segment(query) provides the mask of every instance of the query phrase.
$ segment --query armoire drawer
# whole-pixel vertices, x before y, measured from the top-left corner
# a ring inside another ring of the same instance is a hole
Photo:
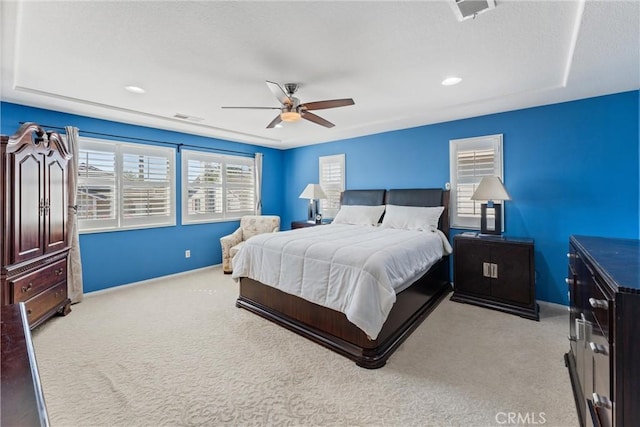
[[[12,303],[16,303],[26,301],[48,288],[53,284],[66,279],[67,275],[67,260],[65,258],[56,262],[41,268],[20,278],[9,281],[12,289],[13,300]]]
[[[25,303],[29,324],[32,324],[54,307],[56,307],[67,299],[67,282],[65,280],[25,302]]]

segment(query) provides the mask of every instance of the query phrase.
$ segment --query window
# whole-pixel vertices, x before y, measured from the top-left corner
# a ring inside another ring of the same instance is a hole
[[[325,218],[334,218],[340,207],[340,195],[345,189],[345,154],[339,154],[337,155],[319,157],[319,183],[325,192],[327,199],[321,200],[321,212]]]
[[[483,176],[494,175],[500,177],[503,181],[502,142],[502,134],[479,137],[451,140],[450,145],[451,215],[451,227],[463,228],[480,229],[480,202],[470,199]],[[489,219],[494,215],[488,215]]]
[[[79,144],[77,210],[79,231],[84,232],[128,229],[175,225],[175,150],[171,148],[80,138]]]
[[[244,215],[252,215],[256,213],[255,207],[256,203],[255,170],[254,159],[245,157],[229,156],[189,150],[182,150],[182,224],[209,222],[219,220],[237,219]]]

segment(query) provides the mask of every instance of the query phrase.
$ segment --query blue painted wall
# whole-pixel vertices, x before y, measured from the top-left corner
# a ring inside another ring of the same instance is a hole
[[[513,200],[506,203],[506,235],[533,237],[536,243],[537,298],[541,300],[566,304],[566,253],[569,234],[580,234],[640,238],[640,184],[639,90],[613,95],[384,133],[283,151],[180,133],[107,121],[1,102],[0,132],[11,135],[18,127],[20,121],[33,121],[52,126],[73,125],[85,130],[241,151],[264,153],[263,213],[280,215],[285,229],[291,220],[305,218],[307,201],[297,198],[307,184],[318,181],[318,156],[346,153],[346,188],[387,188],[442,187],[449,179],[449,140],[498,133],[504,134],[505,184]],[[91,291],[201,267],[222,262],[218,237],[232,232],[239,223],[229,222],[81,235],[81,244],[85,290]],[[184,249],[192,249],[192,258],[184,259]]]
[[[219,238],[234,231],[239,225],[239,221],[180,226],[181,206],[177,202],[177,226],[127,231],[81,234],[80,241],[83,270],[84,290],[88,292],[221,263],[221,250]],[[12,134],[19,128],[19,122],[30,121],[51,126],[75,125],[82,130],[207,147],[250,153],[260,152],[264,153],[263,164],[263,213],[279,215],[282,207],[283,151],[273,149],[139,126],[130,125],[3,102],[0,106],[0,130],[2,134]],[[177,185],[177,201],[181,199],[180,167],[180,153],[176,154]],[[184,255],[186,249],[191,249],[191,257],[187,260]]]
[[[571,234],[579,234],[634,238],[640,237],[639,224],[639,101],[640,91],[624,93],[443,123],[288,150],[284,159],[287,169],[285,176],[283,223],[288,225],[292,219],[306,218],[306,201],[297,198],[307,183],[318,181],[318,156],[346,153],[346,188],[377,188],[443,187],[449,180],[449,140],[500,133],[504,134],[504,163],[505,185],[512,198],[505,206],[506,235],[534,237],[536,246],[537,299],[567,304],[567,289],[565,283],[568,239]]]

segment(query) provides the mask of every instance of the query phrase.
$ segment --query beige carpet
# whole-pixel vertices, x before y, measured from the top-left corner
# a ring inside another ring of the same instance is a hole
[[[575,426],[578,422],[563,355],[567,348],[568,319],[566,308],[544,304],[539,323],[503,313],[445,300],[398,350],[381,370],[365,370],[336,354],[244,310],[234,307],[238,286],[217,267],[205,269],[88,296],[66,317],[56,317],[32,333],[49,415],[52,426],[215,426],[219,425],[450,426],[515,425]]]

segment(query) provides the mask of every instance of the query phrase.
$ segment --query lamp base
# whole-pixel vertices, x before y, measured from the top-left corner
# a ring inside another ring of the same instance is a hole
[[[318,212],[319,208],[318,204],[318,200],[312,199],[309,200],[308,215],[308,222],[313,223],[317,222],[316,221],[316,213]]]
[[[481,206],[481,212],[480,231],[481,235],[502,235],[502,218],[501,216],[502,212],[501,208],[501,204],[497,203],[493,203],[494,215],[494,226],[492,230],[487,227],[487,212],[488,204],[484,202]]]

